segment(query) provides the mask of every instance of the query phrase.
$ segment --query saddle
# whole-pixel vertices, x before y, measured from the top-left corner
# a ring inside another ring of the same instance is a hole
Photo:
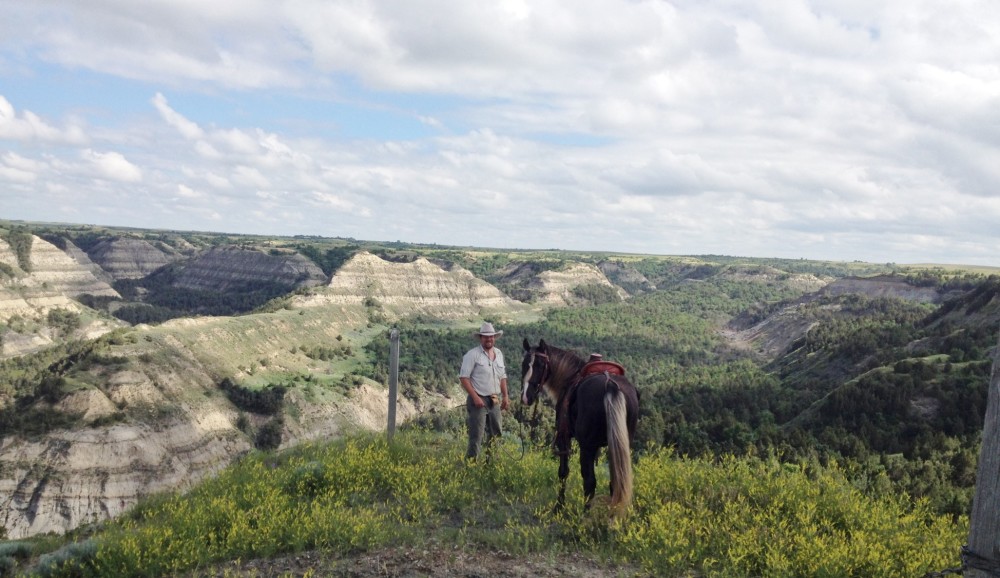
[[[625,376],[625,370],[623,366],[617,362],[605,361],[601,359],[597,359],[588,362],[581,370],[581,379],[593,374],[605,373],[612,375]],[[591,360],[595,356],[599,358],[600,354],[591,354]]]
[[[573,436],[572,425],[569,414],[570,407],[575,396],[577,387],[583,380],[592,375],[604,374],[609,382],[612,375],[625,376],[625,368],[617,362],[605,361],[600,354],[592,353],[589,358],[587,364],[583,366],[576,376],[566,387],[559,399],[556,408],[557,431],[554,443],[556,456],[562,456],[569,455],[571,442]]]

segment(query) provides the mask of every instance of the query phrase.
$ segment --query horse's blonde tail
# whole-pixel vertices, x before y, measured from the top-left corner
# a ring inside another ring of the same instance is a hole
[[[616,384],[612,380],[608,385],[604,400],[607,422],[608,456],[612,482],[610,508],[614,517],[622,518],[626,515],[631,503],[633,495],[633,476],[629,434],[626,421],[627,409],[625,397]]]

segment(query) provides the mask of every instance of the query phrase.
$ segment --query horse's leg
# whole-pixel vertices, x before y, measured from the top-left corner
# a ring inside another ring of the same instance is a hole
[[[583,480],[585,500],[586,505],[589,506],[596,492],[596,485],[595,464],[598,446],[580,446],[580,469]]]
[[[560,463],[558,472],[560,484],[556,508],[557,511],[563,507],[565,500],[566,481],[569,474],[569,456],[567,452],[560,455]]]

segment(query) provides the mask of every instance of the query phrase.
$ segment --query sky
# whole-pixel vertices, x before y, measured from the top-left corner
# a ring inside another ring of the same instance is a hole
[[[679,255],[702,254],[896,263],[1000,264],[1000,13],[993,0],[768,0],[741,2],[726,0],[461,0],[0,0],[0,218],[176,230],[333,237],[497,248],[552,249]]]

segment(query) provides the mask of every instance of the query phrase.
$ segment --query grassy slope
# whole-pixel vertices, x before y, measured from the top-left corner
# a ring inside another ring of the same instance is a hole
[[[49,538],[34,542],[32,560],[11,559],[23,569],[33,563],[46,576],[158,576],[209,567],[221,563],[318,549],[334,558],[390,545],[432,548],[442,544],[468,551],[501,551],[516,555],[577,553],[646,574],[665,576],[758,576],[762,575],[913,576],[955,565],[968,523],[931,514],[925,507],[894,496],[864,497],[836,470],[730,457],[717,461],[680,459],[665,451],[646,455],[636,465],[636,500],[631,517],[621,524],[610,523],[600,503],[590,510],[582,510],[579,474],[571,474],[567,509],[553,513],[555,463],[547,450],[530,449],[522,456],[509,445],[490,463],[464,464],[461,435],[400,431],[392,445],[374,436],[354,437],[327,445],[306,445],[281,454],[255,454],[182,496],[164,496],[146,502],[118,521],[78,531],[62,544]],[[600,488],[607,488],[606,470],[600,469]],[[335,566],[312,570],[333,573]]]

